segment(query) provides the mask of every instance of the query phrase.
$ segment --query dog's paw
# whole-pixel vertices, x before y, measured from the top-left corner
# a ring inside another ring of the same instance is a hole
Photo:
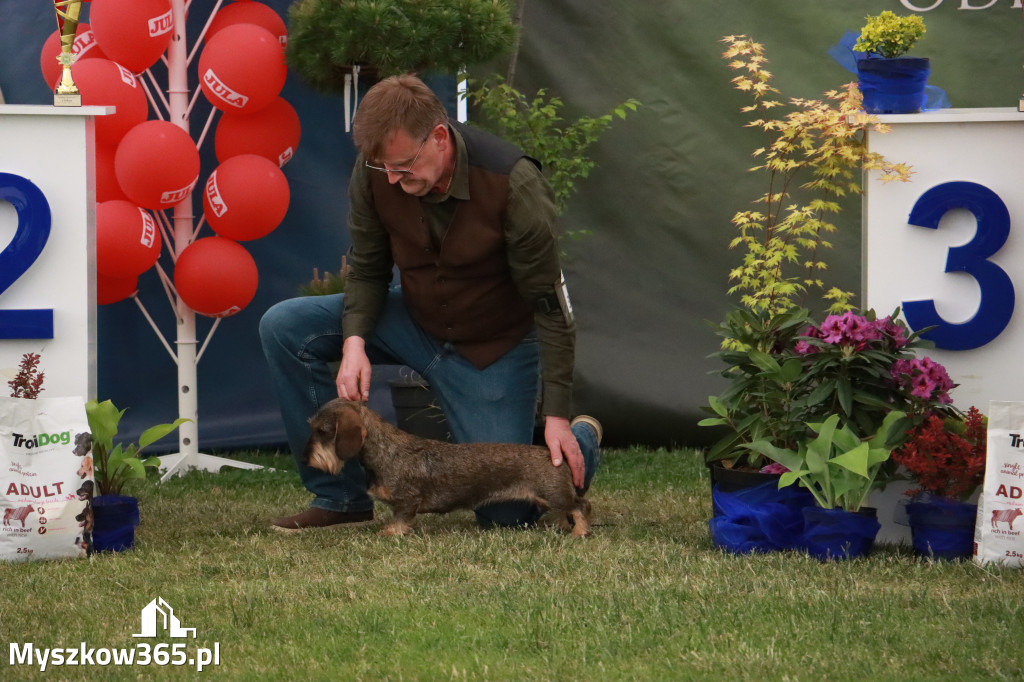
[[[401,536],[409,533],[413,530],[408,524],[400,522],[394,522],[384,527],[381,531],[381,535],[392,536]]]

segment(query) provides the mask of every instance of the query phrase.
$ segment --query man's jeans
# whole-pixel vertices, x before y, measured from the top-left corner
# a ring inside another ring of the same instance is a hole
[[[410,317],[398,286],[392,288],[374,334],[366,340],[366,352],[372,364],[407,365],[427,379],[442,406],[455,442],[489,442],[532,443],[539,379],[539,349],[533,333],[494,363],[481,371],[462,357],[450,344],[442,343],[425,333]],[[260,321],[260,336],[279,402],[290,447],[303,484],[315,497],[312,506],[335,511],[369,511],[374,505],[366,491],[366,475],[356,461],[349,461],[338,476],[311,468],[301,460],[309,434],[308,418],[337,395],[336,376],[329,364],[341,360],[343,341],[341,321],[344,304],[344,294],[292,298],[272,306]],[[481,525],[519,525],[535,521],[540,512],[531,504],[514,502],[490,505],[476,512]],[[585,457],[587,485],[599,465],[599,449],[593,428],[578,424],[573,430]]]

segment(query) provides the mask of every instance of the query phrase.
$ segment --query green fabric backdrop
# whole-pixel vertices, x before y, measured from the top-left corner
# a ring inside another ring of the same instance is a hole
[[[609,0],[526,1],[522,50],[515,85],[526,93],[544,86],[570,103],[573,115],[601,115],[631,96],[644,105],[624,121],[617,120],[593,152],[599,165],[574,198],[564,218],[566,229],[590,229],[594,235],[569,244],[566,271],[578,318],[577,407],[602,419],[612,442],[702,444],[713,435],[696,426],[707,396],[722,389],[718,361],[706,357],[717,349],[718,339],[704,321],[720,321],[733,301],[725,295],[728,270],[739,263],[740,253],[726,248],[734,233],[729,218],[767,188],[758,176],[745,172],[762,137],[745,127],[739,108],[749,102],[728,83],[734,75],[721,58],[721,36],[746,33],[765,45],[776,85],[786,96],[815,97],[855,78],[825,53],[848,30],[859,30],[866,16],[888,9],[904,15],[911,11],[895,0],[689,0],[628,3]],[[1024,19],[1019,1],[1003,0],[980,10],[989,0],[945,0],[923,13],[928,32],[911,54],[932,58],[931,83],[944,89],[954,107],[1015,107],[1024,86]],[[860,202],[847,201],[827,276],[843,288],[860,291]],[[918,7],[929,7],[936,0],[915,0]]]

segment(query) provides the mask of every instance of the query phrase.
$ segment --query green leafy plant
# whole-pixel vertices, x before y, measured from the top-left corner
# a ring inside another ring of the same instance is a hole
[[[540,162],[554,192],[558,213],[564,213],[569,198],[577,191],[577,181],[587,178],[596,163],[585,154],[616,118],[624,120],[630,111],[636,111],[641,104],[631,97],[607,114],[597,117],[583,116],[568,124],[561,115],[564,103],[560,97],[550,95],[542,88],[531,98],[511,86],[499,76],[494,76],[490,82],[472,82],[468,97],[480,117],[479,125],[518,146],[525,152]],[[577,231],[569,236],[580,236],[587,231]]]
[[[126,410],[118,410],[110,400],[99,402],[91,399],[86,405],[86,412],[91,430],[95,480],[99,495],[119,494],[126,483],[131,480],[145,479],[149,470],[155,471],[159,464],[159,458],[153,456],[142,460],[140,453],[142,449],[172,432],[188,419],[180,418],[171,423],[161,424],[148,428],[140,435],[139,444],[114,445],[113,440],[117,436],[119,423]]]
[[[749,170],[763,174],[768,189],[753,201],[758,208],[737,212],[731,220],[740,233],[729,245],[746,249],[741,264],[730,272],[730,294],[740,294],[742,306],[775,313],[797,306],[812,307],[807,295],[814,291],[821,292],[830,313],[852,309],[853,293],[825,285],[820,273],[827,268],[822,252],[832,247],[828,236],[838,230],[831,218],[840,211],[840,198],[861,193],[860,180],[864,170],[879,170],[882,182],[909,180],[910,168],[904,164],[892,164],[866,147],[865,131],[885,132],[887,128],[861,110],[861,97],[855,83],[825,93],[824,100],[790,98],[788,104],[773,98],[781,93],[772,85],[763,46],[742,35],[722,38],[729,48],[722,54],[732,69],[744,72],[732,80],[734,88],[751,96],[753,102],[740,110],[753,116],[746,126],[763,130],[769,139],[752,154],[762,162]]]
[[[932,415],[955,416],[949,392],[954,386],[944,367],[926,357],[918,358],[915,351],[930,345],[898,319],[898,310],[880,320],[872,310],[861,316],[852,312],[827,316],[820,325],[814,324],[807,309],[793,308],[776,313],[738,308],[730,312],[716,331],[732,343],[715,354],[728,365],[722,373],[730,382],[723,394],[710,397],[708,410],[714,415],[699,422],[703,426],[726,427],[728,433],[707,452],[707,461],[727,459],[741,466],[761,468],[761,451],[748,448],[750,443],[764,439],[781,448],[795,449],[810,436],[805,424],[822,422],[831,415],[836,415],[842,426],[863,439],[877,432],[894,409],[907,415],[900,434]]]
[[[839,427],[840,415],[831,415],[823,423],[807,424],[817,437],[801,441],[796,450],[777,447],[767,440],[756,441],[745,446],[787,468],[778,481],[781,488],[797,482],[811,492],[818,506],[825,508],[839,508],[855,512],[861,508],[870,494],[884,483],[884,478],[879,476],[883,466],[891,457],[893,442],[899,438],[899,425],[905,415],[898,411],[891,411],[885,417],[878,432],[864,441],[847,426]]]
[[[493,59],[507,51],[515,41],[516,31],[507,2],[502,0],[299,0],[289,8],[289,27],[288,62],[310,86],[324,92],[334,93],[343,92],[345,76],[351,74],[352,66],[358,65],[370,75],[381,77],[409,72],[437,71],[455,74],[461,69]]]
[[[874,53],[885,58],[895,58],[906,54],[926,32],[925,22],[921,16],[915,15],[901,17],[888,10],[876,15],[866,17],[867,23],[862,27],[860,36],[852,49],[859,52]]]

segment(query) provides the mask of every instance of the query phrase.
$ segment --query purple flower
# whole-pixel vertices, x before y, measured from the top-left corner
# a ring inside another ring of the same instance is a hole
[[[776,462],[774,462],[765,466],[760,469],[760,473],[767,474],[780,474],[785,473],[790,471],[788,468],[781,464]]]
[[[927,357],[922,358],[902,359],[895,362],[891,370],[891,374],[904,389],[909,388],[912,396],[928,401],[936,401],[943,404],[949,404],[953,401],[947,392],[955,387],[944,366]]]
[[[845,328],[841,316],[831,315],[825,319],[820,328],[821,338],[828,343],[838,344],[843,340]]]
[[[896,322],[893,318],[890,317],[883,320],[877,320],[875,324],[876,329],[881,336],[891,338],[896,349],[904,347],[908,341],[905,328],[900,324]]]
[[[817,350],[815,347],[805,341],[800,340],[795,345],[794,350],[797,355],[807,355],[815,353]]]

